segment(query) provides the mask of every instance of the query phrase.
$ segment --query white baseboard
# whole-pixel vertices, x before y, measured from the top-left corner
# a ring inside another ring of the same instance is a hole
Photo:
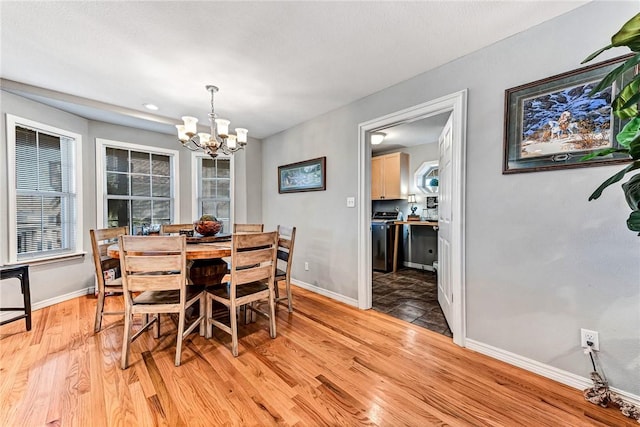
[[[540,375],[553,380],[577,389],[583,390],[592,386],[592,383],[590,379],[554,367],[486,344],[467,338],[465,341],[466,348]],[[614,387],[609,388],[626,401],[640,407],[640,396],[618,389]]]
[[[61,295],[37,302],[32,304],[32,311],[34,311],[56,304],[72,299],[82,296],[88,295],[94,293],[94,287],[85,288],[62,295]],[[0,322],[15,317],[18,311],[14,312],[3,312],[3,314],[0,314]]]
[[[358,308],[358,303],[357,299],[350,298],[329,290],[324,289],[308,283],[292,278],[291,283],[302,288],[327,297],[344,303]]]
[[[434,271],[434,269],[432,265],[428,265],[417,263],[416,263],[405,261],[404,263],[403,261],[403,266],[411,268],[413,268],[421,270]]]

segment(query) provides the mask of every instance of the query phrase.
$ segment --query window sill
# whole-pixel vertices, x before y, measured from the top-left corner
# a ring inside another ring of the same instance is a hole
[[[87,253],[83,251],[69,254],[64,254],[43,258],[39,258],[20,260],[15,262],[11,262],[4,264],[5,266],[22,265],[44,265],[64,261],[83,258]]]

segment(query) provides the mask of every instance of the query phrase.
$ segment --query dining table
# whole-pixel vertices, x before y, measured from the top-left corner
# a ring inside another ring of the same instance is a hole
[[[187,263],[187,276],[190,284],[210,286],[221,283],[224,276],[228,273],[229,267],[228,263],[222,258],[231,257],[231,235],[221,235],[219,236],[191,236],[187,237],[186,255]],[[119,245],[116,242],[107,248],[107,256],[114,258],[119,259],[120,255]]]

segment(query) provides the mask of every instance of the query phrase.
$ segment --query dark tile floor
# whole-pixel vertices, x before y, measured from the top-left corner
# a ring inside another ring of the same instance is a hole
[[[407,268],[401,268],[395,273],[373,272],[373,309],[386,313],[392,316],[423,327],[451,338],[452,334],[442,312],[437,300],[437,278],[435,273],[430,271]]]

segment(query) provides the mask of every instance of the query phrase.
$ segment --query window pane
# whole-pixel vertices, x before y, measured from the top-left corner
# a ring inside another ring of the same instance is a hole
[[[215,161],[212,159],[202,159],[202,178],[215,178],[216,176],[215,165]]]
[[[153,176],[152,179],[153,184],[152,188],[154,197],[171,197],[170,177],[161,177]]]
[[[134,227],[139,226],[145,225],[147,226],[151,224],[151,200],[132,200],[132,223]]]
[[[215,197],[216,193],[216,181],[212,180],[206,180],[202,182],[202,197],[205,198],[211,198]]]
[[[114,148],[106,147],[106,171],[129,172],[128,161],[128,151]]]
[[[38,175],[37,170],[34,170],[34,162],[37,162],[37,153],[36,132],[32,130],[18,127],[16,127],[16,183],[17,189],[32,190],[37,190],[38,182]]]
[[[18,253],[35,252],[41,250],[42,210],[42,198],[39,196],[31,196],[17,195],[16,200],[17,226],[17,231]]]
[[[150,166],[150,154],[141,152],[131,151],[131,173],[135,173],[150,174],[151,171]]]
[[[112,195],[129,195],[129,175],[125,174],[115,173],[107,173],[107,194]]]
[[[217,159],[217,177],[220,178],[229,178],[230,176],[230,160],[228,159]]]
[[[107,227],[120,227],[129,225],[129,200],[115,200],[111,199],[107,201]]]
[[[169,223],[171,222],[170,218],[170,214],[171,202],[168,200],[164,201],[154,200],[153,203],[153,224],[156,225],[156,224]]]
[[[164,156],[153,154],[152,157],[152,168],[153,166],[152,174],[164,176],[168,177],[170,174],[170,156]]]
[[[222,180],[218,180],[218,184],[217,193],[218,198],[230,198],[230,180],[224,179],[220,179]]]
[[[63,249],[62,240],[63,232],[61,216],[62,214],[62,197],[43,197],[43,225],[42,248],[43,251],[52,250],[58,250]]]
[[[132,185],[132,196],[151,196],[150,175],[131,175]]]
[[[44,134],[39,132],[39,154],[38,158],[39,168],[39,191],[63,191],[62,184],[61,153],[60,138]]]

